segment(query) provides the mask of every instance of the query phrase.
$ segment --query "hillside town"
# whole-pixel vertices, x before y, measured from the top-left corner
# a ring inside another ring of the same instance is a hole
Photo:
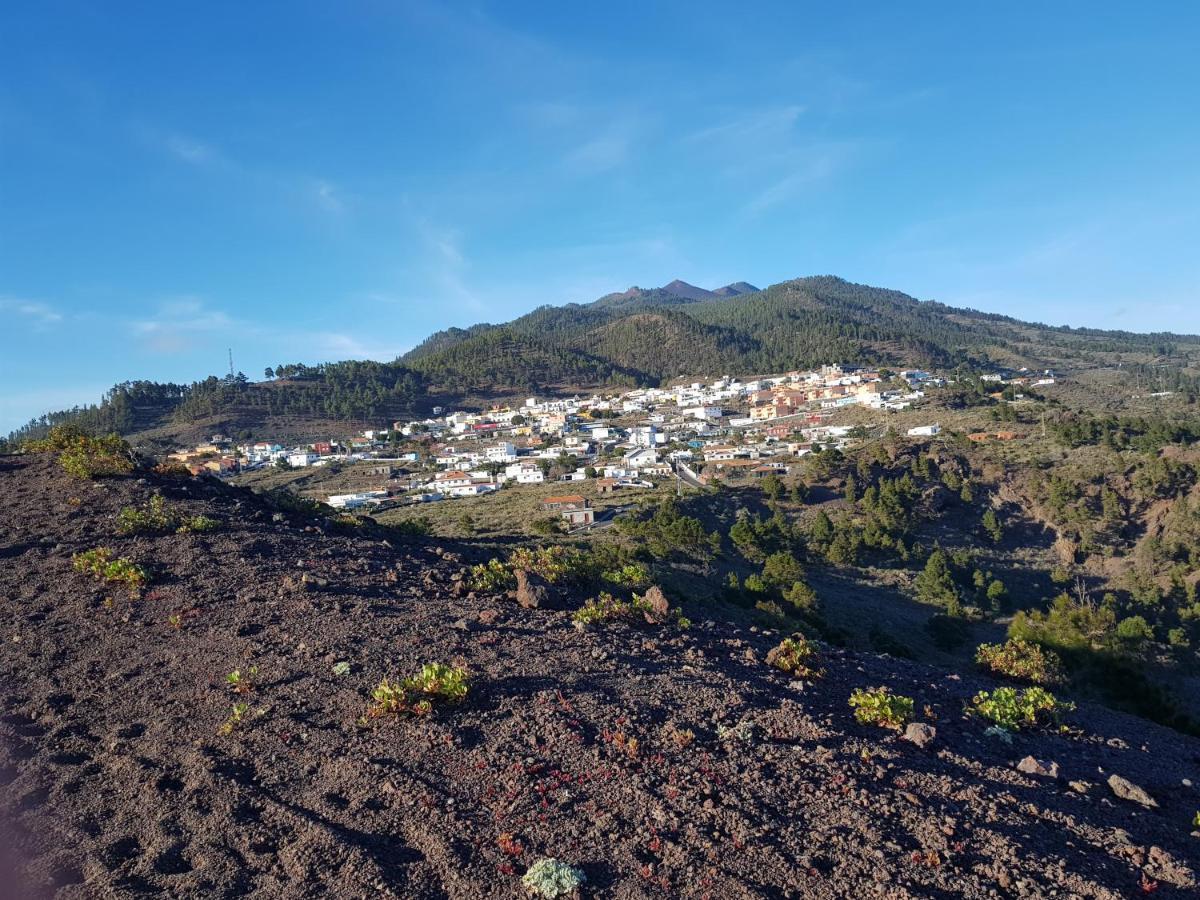
[[[217,434],[210,442],[170,454],[170,460],[198,473],[227,476],[269,468],[296,469],[354,464],[380,483],[376,488],[323,496],[329,507],[346,510],[424,503],[489,494],[507,486],[594,481],[594,494],[611,494],[627,488],[650,488],[670,478],[698,488],[716,480],[786,474],[791,463],[818,448],[841,448],[855,436],[853,426],[831,424],[833,412],[851,405],[879,411],[897,411],[921,405],[927,388],[944,384],[945,378],[912,369],[892,374],[831,364],[818,370],[740,379],[727,376],[713,381],[571,398],[527,398],[522,405],[500,405],[478,412],[433,408],[431,417],[363,431],[355,436],[290,446],[268,441],[237,443]],[[591,501],[577,493],[547,498],[542,509],[558,513],[569,528],[592,525]],[[998,385],[1053,384],[1052,372],[1035,375],[1023,372],[982,376]],[[937,421],[907,429],[908,437],[929,438],[941,432]],[[1013,439],[1015,432],[969,434],[972,441]]]

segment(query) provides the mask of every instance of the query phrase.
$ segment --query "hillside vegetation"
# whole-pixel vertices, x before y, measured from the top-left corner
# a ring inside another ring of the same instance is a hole
[[[615,373],[650,385],[682,374],[703,375],[767,373],[821,365],[832,361],[880,365],[952,368],[960,364],[976,365],[1081,366],[1118,362],[1138,364],[1152,361],[1181,370],[1200,362],[1200,339],[1194,336],[1152,335],[1050,327],[915,299],[901,292],[854,284],[832,276],[794,279],[763,290],[727,295],[686,290],[687,297],[670,293],[670,287],[609,295],[592,304],[542,308],[502,326],[484,325],[438,333],[400,360],[426,371],[447,371],[484,363],[490,333],[522,335],[573,354],[607,360]],[[531,377],[514,358],[507,381]],[[659,354],[647,353],[652,338],[644,332],[649,323]]]

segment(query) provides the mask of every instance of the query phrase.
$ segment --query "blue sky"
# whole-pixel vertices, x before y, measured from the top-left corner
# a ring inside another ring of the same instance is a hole
[[[226,347],[249,376],[279,362],[393,357],[438,328],[511,318],[540,304],[586,301],[633,284],[655,286],[677,277],[711,288],[741,278],[762,286],[800,275],[831,273],[933,299],[1060,324],[1200,333],[1200,7],[1194,3],[912,4],[498,3],[306,2],[42,3],[5,4],[0,16],[0,433],[43,411],[95,400],[112,383],[133,378],[185,381],[224,371]]]

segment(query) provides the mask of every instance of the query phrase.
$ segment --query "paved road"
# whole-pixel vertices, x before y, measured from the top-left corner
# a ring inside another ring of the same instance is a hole
[[[683,463],[676,463],[676,472],[680,479],[686,484],[692,487],[703,490],[706,486],[699,481],[695,473]]]

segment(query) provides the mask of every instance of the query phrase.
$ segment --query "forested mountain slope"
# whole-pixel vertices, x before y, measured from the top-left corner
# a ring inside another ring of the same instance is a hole
[[[758,292],[743,282],[710,293],[678,281],[653,291],[633,288],[586,305],[543,307],[504,326],[483,326],[439,332],[400,360],[417,368],[470,381],[474,366],[496,367],[486,356],[490,332],[500,329],[586,358],[606,360],[622,380],[631,377],[648,384],[678,375],[740,374],[781,371],[831,362],[952,367],[959,364],[1051,366],[1095,364],[1114,354],[1131,354],[1129,361],[1188,364],[1192,353],[1200,360],[1200,340],[1194,336],[1152,335],[1050,327],[937,303],[919,301],[901,292],[854,284],[829,275],[787,281]],[[529,368],[520,356],[509,356],[503,383],[532,383]],[[579,371],[594,371],[580,360]]]
[[[315,366],[296,364],[278,366],[278,379],[252,383],[245,375],[221,378],[213,376],[191,384],[165,384],[143,381],[121,383],[110,389],[98,404],[50,413],[28,423],[15,437],[36,436],[54,425],[72,422],[97,433],[110,432],[133,434],[168,428],[184,429],[201,421],[210,424],[214,430],[237,434],[245,430],[258,431],[268,423],[286,419],[352,421],[391,420],[420,414],[426,407],[427,388],[423,376],[407,367],[396,364],[351,361]]]
[[[242,377],[207,380],[188,385],[133,382],[116,386],[98,406],[51,413],[22,430],[33,434],[56,422],[78,421],[90,428],[131,433],[211,419],[248,430],[282,416],[353,422],[383,421],[421,413],[433,405],[533,391],[551,392],[654,385],[673,378],[768,373],[835,362],[896,367],[1027,366],[1034,368],[1110,365],[1156,365],[1164,382],[1195,375],[1200,363],[1200,338],[1191,335],[1149,334],[1052,327],[916,299],[901,292],[856,284],[828,275],[786,281],[761,291],[742,281],[711,291],[680,281],[655,289],[632,288],[585,305],[543,306],[506,324],[482,324],[436,332],[394,363],[348,362],[315,366],[280,365],[269,382],[253,383]]]

